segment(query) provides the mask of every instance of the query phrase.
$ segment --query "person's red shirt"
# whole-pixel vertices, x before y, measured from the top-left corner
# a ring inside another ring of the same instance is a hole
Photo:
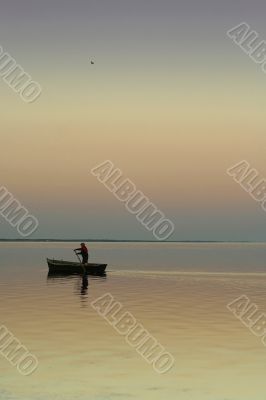
[[[88,254],[88,250],[85,244],[81,246],[81,250],[80,248],[82,254],[86,254],[87,255]]]

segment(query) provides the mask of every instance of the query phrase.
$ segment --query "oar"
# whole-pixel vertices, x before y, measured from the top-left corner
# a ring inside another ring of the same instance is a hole
[[[81,260],[79,256],[76,251],[77,250],[73,250],[75,253],[80,263],[81,263]]]
[[[77,250],[73,250],[75,253],[83,269],[84,275],[86,274],[86,270],[83,264],[82,263],[80,258],[76,251]]]

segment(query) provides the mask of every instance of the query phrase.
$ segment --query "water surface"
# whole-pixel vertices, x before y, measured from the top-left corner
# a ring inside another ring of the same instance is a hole
[[[87,288],[80,276],[60,277],[49,277],[45,258],[75,259],[72,250],[78,243],[0,243],[1,260],[0,273],[1,302],[0,307],[1,324],[6,325],[27,348],[39,358],[39,368],[31,375],[25,378],[5,359],[0,356],[0,400],[7,400],[71,400],[159,399],[200,400],[265,400],[266,386],[264,372],[266,349],[257,338],[231,314],[226,307],[229,302],[245,293],[259,308],[262,312],[266,312],[265,292],[266,288],[266,244],[134,243],[90,243],[91,262],[108,262],[107,277],[89,277]],[[122,304],[125,311],[130,311],[134,316],[175,358],[175,365],[167,374],[160,375],[103,319],[97,314],[89,303],[105,293],[110,293]]]

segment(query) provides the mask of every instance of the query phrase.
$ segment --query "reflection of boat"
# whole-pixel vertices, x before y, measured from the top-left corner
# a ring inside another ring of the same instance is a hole
[[[87,274],[98,275],[102,275],[106,272],[105,271],[107,264],[99,264],[91,263],[83,264],[76,262],[72,262],[60,260],[48,259],[47,257],[47,261],[49,269],[49,274],[83,274],[85,271]]]

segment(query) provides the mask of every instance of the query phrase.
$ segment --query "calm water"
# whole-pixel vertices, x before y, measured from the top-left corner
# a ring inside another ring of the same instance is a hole
[[[25,378],[0,355],[0,400],[77,400],[156,399],[201,400],[265,400],[266,385],[265,374],[266,347],[226,309],[226,304],[245,293],[262,311],[266,313],[266,244],[168,244],[154,243],[124,244],[96,243],[89,245],[92,256],[90,262],[108,262],[107,277],[89,279],[87,289],[82,283],[81,277],[47,278],[46,257],[69,259],[75,259],[72,250],[78,243],[40,243],[36,244],[2,243],[0,247],[1,260],[0,273],[1,300],[0,305],[0,323],[6,325],[27,348],[39,358],[39,368],[31,375]],[[175,358],[175,365],[167,374],[159,375],[152,368],[90,305],[91,301],[108,292],[124,305],[124,311],[130,311],[135,317]]]

